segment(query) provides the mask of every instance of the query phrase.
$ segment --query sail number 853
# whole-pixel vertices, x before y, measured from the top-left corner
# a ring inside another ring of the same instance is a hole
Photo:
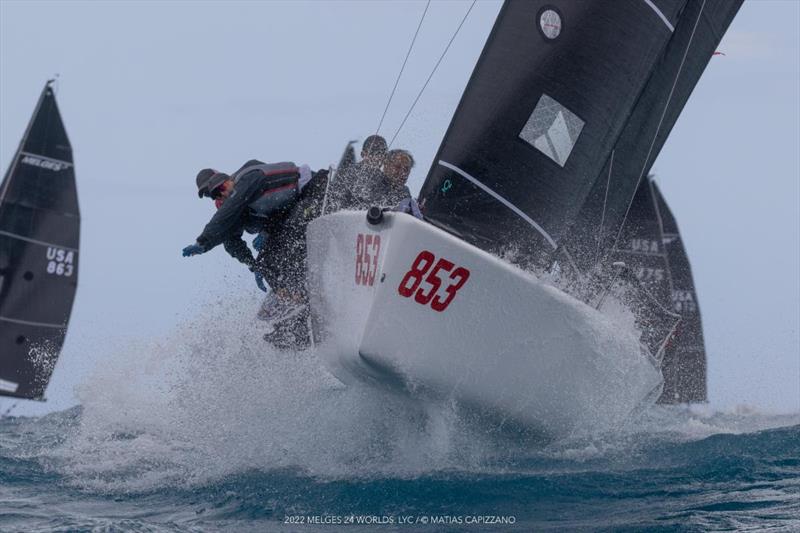
[[[456,267],[452,262],[442,258],[436,259],[435,255],[429,251],[423,250],[417,256],[413,262],[411,268],[402,279],[398,288],[399,295],[407,298],[414,297],[414,301],[422,305],[428,305],[437,312],[442,312],[448,307],[455,297],[458,290],[462,288],[469,278],[471,271],[462,267]],[[443,287],[443,295],[439,292]]]

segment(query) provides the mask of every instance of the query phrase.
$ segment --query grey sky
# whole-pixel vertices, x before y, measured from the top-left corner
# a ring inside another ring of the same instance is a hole
[[[337,161],[345,141],[373,134],[425,2],[21,2],[0,0],[0,165],[8,166],[45,80],[59,72],[58,99],[74,149],[83,221],[80,284],[69,336],[45,406],[27,406],[20,412],[40,412],[74,403],[72,389],[106,353],[135,338],[158,336],[222,298],[235,298],[255,306],[259,295],[248,273],[220,250],[189,260],[180,257],[181,248],[193,241],[212,212],[211,204],[197,200],[192,184],[197,169],[208,166],[231,170],[253,156],[267,161],[292,160],[319,168]],[[679,222],[693,265],[706,328],[711,403],[716,407],[743,404],[784,411],[800,409],[800,214],[800,65],[800,3],[792,1],[752,1],[745,4],[714,57],[654,167],[659,183]],[[499,8],[499,2],[482,1],[477,4],[396,143],[414,152],[417,165],[410,185],[418,190]],[[433,2],[382,133],[390,138],[470,3]]]

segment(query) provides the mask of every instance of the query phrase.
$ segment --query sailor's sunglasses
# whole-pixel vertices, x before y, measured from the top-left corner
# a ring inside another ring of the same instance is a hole
[[[205,196],[214,200],[215,200],[221,196],[223,192],[224,183],[218,186],[212,190],[210,191],[206,190],[204,194],[204,196]]]

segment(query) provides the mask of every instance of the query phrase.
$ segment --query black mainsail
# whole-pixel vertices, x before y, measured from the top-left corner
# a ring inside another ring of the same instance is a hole
[[[584,271],[597,261],[594,251],[606,252],[612,249],[621,237],[622,225],[634,203],[633,199],[640,185],[645,182],[655,160],[718,45],[741,5],[742,0],[688,0],[681,12],[672,36],[629,116],[627,122],[590,194],[575,221],[568,242],[572,254]]]
[[[661,308],[646,314],[649,320],[648,329],[654,339],[668,339],[661,354],[664,389],[659,403],[684,403],[706,401],[706,360],[701,319],[691,269],[675,219],[655,182],[648,176],[640,183],[616,245],[609,254],[611,260],[624,262],[637,283],[654,301],[650,306]]]
[[[501,10],[420,193],[420,201],[426,220],[490,252],[514,247],[524,263],[548,265],[555,251],[565,244],[579,254],[596,249],[598,231],[603,235],[603,251],[610,250],[638,185],[647,172],[742,0],[622,0],[609,2],[561,0],[508,0]],[[602,191],[601,212],[582,213],[585,203]]]
[[[49,81],[41,94],[32,118],[0,188],[0,395],[31,399],[42,399],[65,336],[77,285],[80,218],[71,146],[57,105],[52,87]]]

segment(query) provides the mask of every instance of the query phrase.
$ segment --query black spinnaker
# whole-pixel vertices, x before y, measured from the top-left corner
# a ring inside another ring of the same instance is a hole
[[[31,120],[0,188],[0,395],[31,399],[42,399],[64,340],[77,285],[80,218],[71,146],[56,101],[50,81],[42,92]]]
[[[427,220],[479,247],[494,253],[511,248],[521,263],[547,267],[555,257],[555,251],[566,246],[574,254],[592,256],[578,265],[593,265],[599,234],[603,240],[602,251],[609,251],[641,178],[645,176],[742,0],[618,0],[614,2],[561,0],[507,0],[500,12],[421,191],[420,202]],[[600,193],[599,213],[582,211],[588,199]]]

